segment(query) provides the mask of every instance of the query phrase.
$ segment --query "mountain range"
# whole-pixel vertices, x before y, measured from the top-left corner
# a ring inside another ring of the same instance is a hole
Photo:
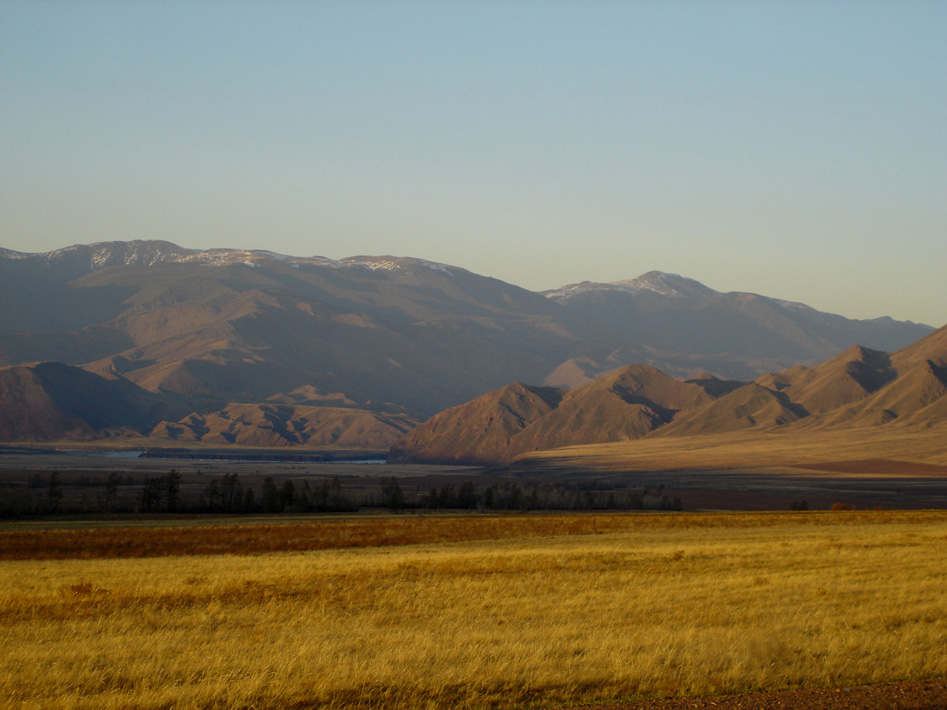
[[[750,379],[831,358],[856,343],[878,350],[897,350],[932,331],[929,326],[889,319],[853,320],[755,294],[720,293],[684,277],[656,272],[613,284],[580,283],[540,294],[456,267],[418,259],[386,256],[293,257],[260,250],[192,250],[159,240],[82,244],[38,255],[0,249],[0,437],[5,441],[112,440],[164,444],[333,447],[386,449],[424,418],[515,381],[539,382],[537,400],[565,415],[573,405],[563,388],[579,388],[632,363],[657,369],[704,392],[728,385],[719,382]],[[805,383],[786,380],[784,390],[805,388]]]
[[[687,381],[678,380],[648,366],[632,365],[573,390],[532,387],[517,382],[445,411],[416,427],[391,448],[392,462],[506,464],[520,454],[575,445],[620,442],[647,438],[718,435],[747,430],[794,430],[800,432],[861,427],[929,427],[947,425],[947,325],[913,344],[890,354],[856,345],[815,367],[797,366],[747,382],[724,381],[707,374]]]

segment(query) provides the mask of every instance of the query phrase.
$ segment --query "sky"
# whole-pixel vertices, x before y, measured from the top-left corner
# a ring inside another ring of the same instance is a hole
[[[298,256],[399,255],[447,263],[538,291],[581,281],[615,281],[658,270],[690,276],[717,290],[758,292],[854,318],[892,317],[940,326],[947,321],[947,3],[939,0],[757,2],[680,0],[502,1],[110,1],[1,0],[0,5],[0,247],[38,253],[82,242],[161,238],[189,248],[260,248]]]

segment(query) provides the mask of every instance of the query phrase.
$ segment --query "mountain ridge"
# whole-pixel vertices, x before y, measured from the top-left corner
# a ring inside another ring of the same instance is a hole
[[[722,380],[746,380],[835,354],[850,346],[852,334],[876,327],[800,308],[760,296],[741,300],[681,277],[654,271],[619,283],[619,296],[633,301],[597,310],[580,305],[597,287],[578,289],[568,303],[457,267],[417,258],[392,256],[296,257],[263,250],[185,248],[164,240],[80,244],[39,255],[0,249],[0,368],[55,362],[82,369],[107,381],[128,383],[156,397],[225,426],[226,414],[245,404],[257,407],[253,419],[263,425],[267,404],[326,407],[342,402],[344,409],[398,416],[412,423],[515,381],[576,388],[636,362],[684,380],[708,371]],[[930,328],[887,320],[874,334],[913,342]],[[749,321],[756,326],[748,345],[727,333]],[[61,399],[82,393],[77,377],[61,381]],[[305,445],[287,426],[280,425],[286,444]],[[93,440],[100,436],[95,426],[68,429]],[[155,430],[141,418],[135,433],[147,437]],[[836,338],[819,319],[841,325]],[[662,413],[639,411],[638,424]],[[691,321],[710,313],[709,321],[698,328]],[[633,324],[646,311],[651,325]],[[761,320],[780,324],[778,329],[759,327]],[[3,406],[15,407],[12,393]],[[170,433],[181,422],[172,416]]]

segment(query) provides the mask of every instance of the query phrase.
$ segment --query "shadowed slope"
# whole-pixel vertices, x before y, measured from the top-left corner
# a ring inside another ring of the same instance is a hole
[[[174,404],[122,380],[109,380],[77,368],[57,363],[42,363],[31,366],[19,366],[0,369],[0,439],[12,441],[71,439],[89,439],[105,436],[146,432],[161,419],[174,411]]]

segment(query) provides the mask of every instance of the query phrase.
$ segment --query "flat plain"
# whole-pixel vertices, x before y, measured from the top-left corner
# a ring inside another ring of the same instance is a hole
[[[828,509],[837,503],[863,508],[923,509],[947,507],[947,424],[927,427],[868,427],[822,431],[790,430],[780,427],[718,434],[649,438],[632,441],[569,447],[520,455],[505,470],[510,475],[554,480],[581,477],[603,481],[620,481],[631,487],[662,487],[667,494],[681,497],[684,509],[763,510],[786,510],[795,501],[805,501],[810,509]]]
[[[0,622],[3,638],[0,696],[13,708],[342,708],[551,707],[681,696],[698,696],[942,678],[947,668],[947,512],[839,511],[813,513],[686,513],[374,516],[212,525],[137,526],[121,530],[155,544],[151,550],[124,553],[111,528],[74,526],[71,530],[18,529],[13,523],[0,533]],[[31,544],[60,537],[60,559],[50,559]],[[169,556],[167,529],[194,542]]]

